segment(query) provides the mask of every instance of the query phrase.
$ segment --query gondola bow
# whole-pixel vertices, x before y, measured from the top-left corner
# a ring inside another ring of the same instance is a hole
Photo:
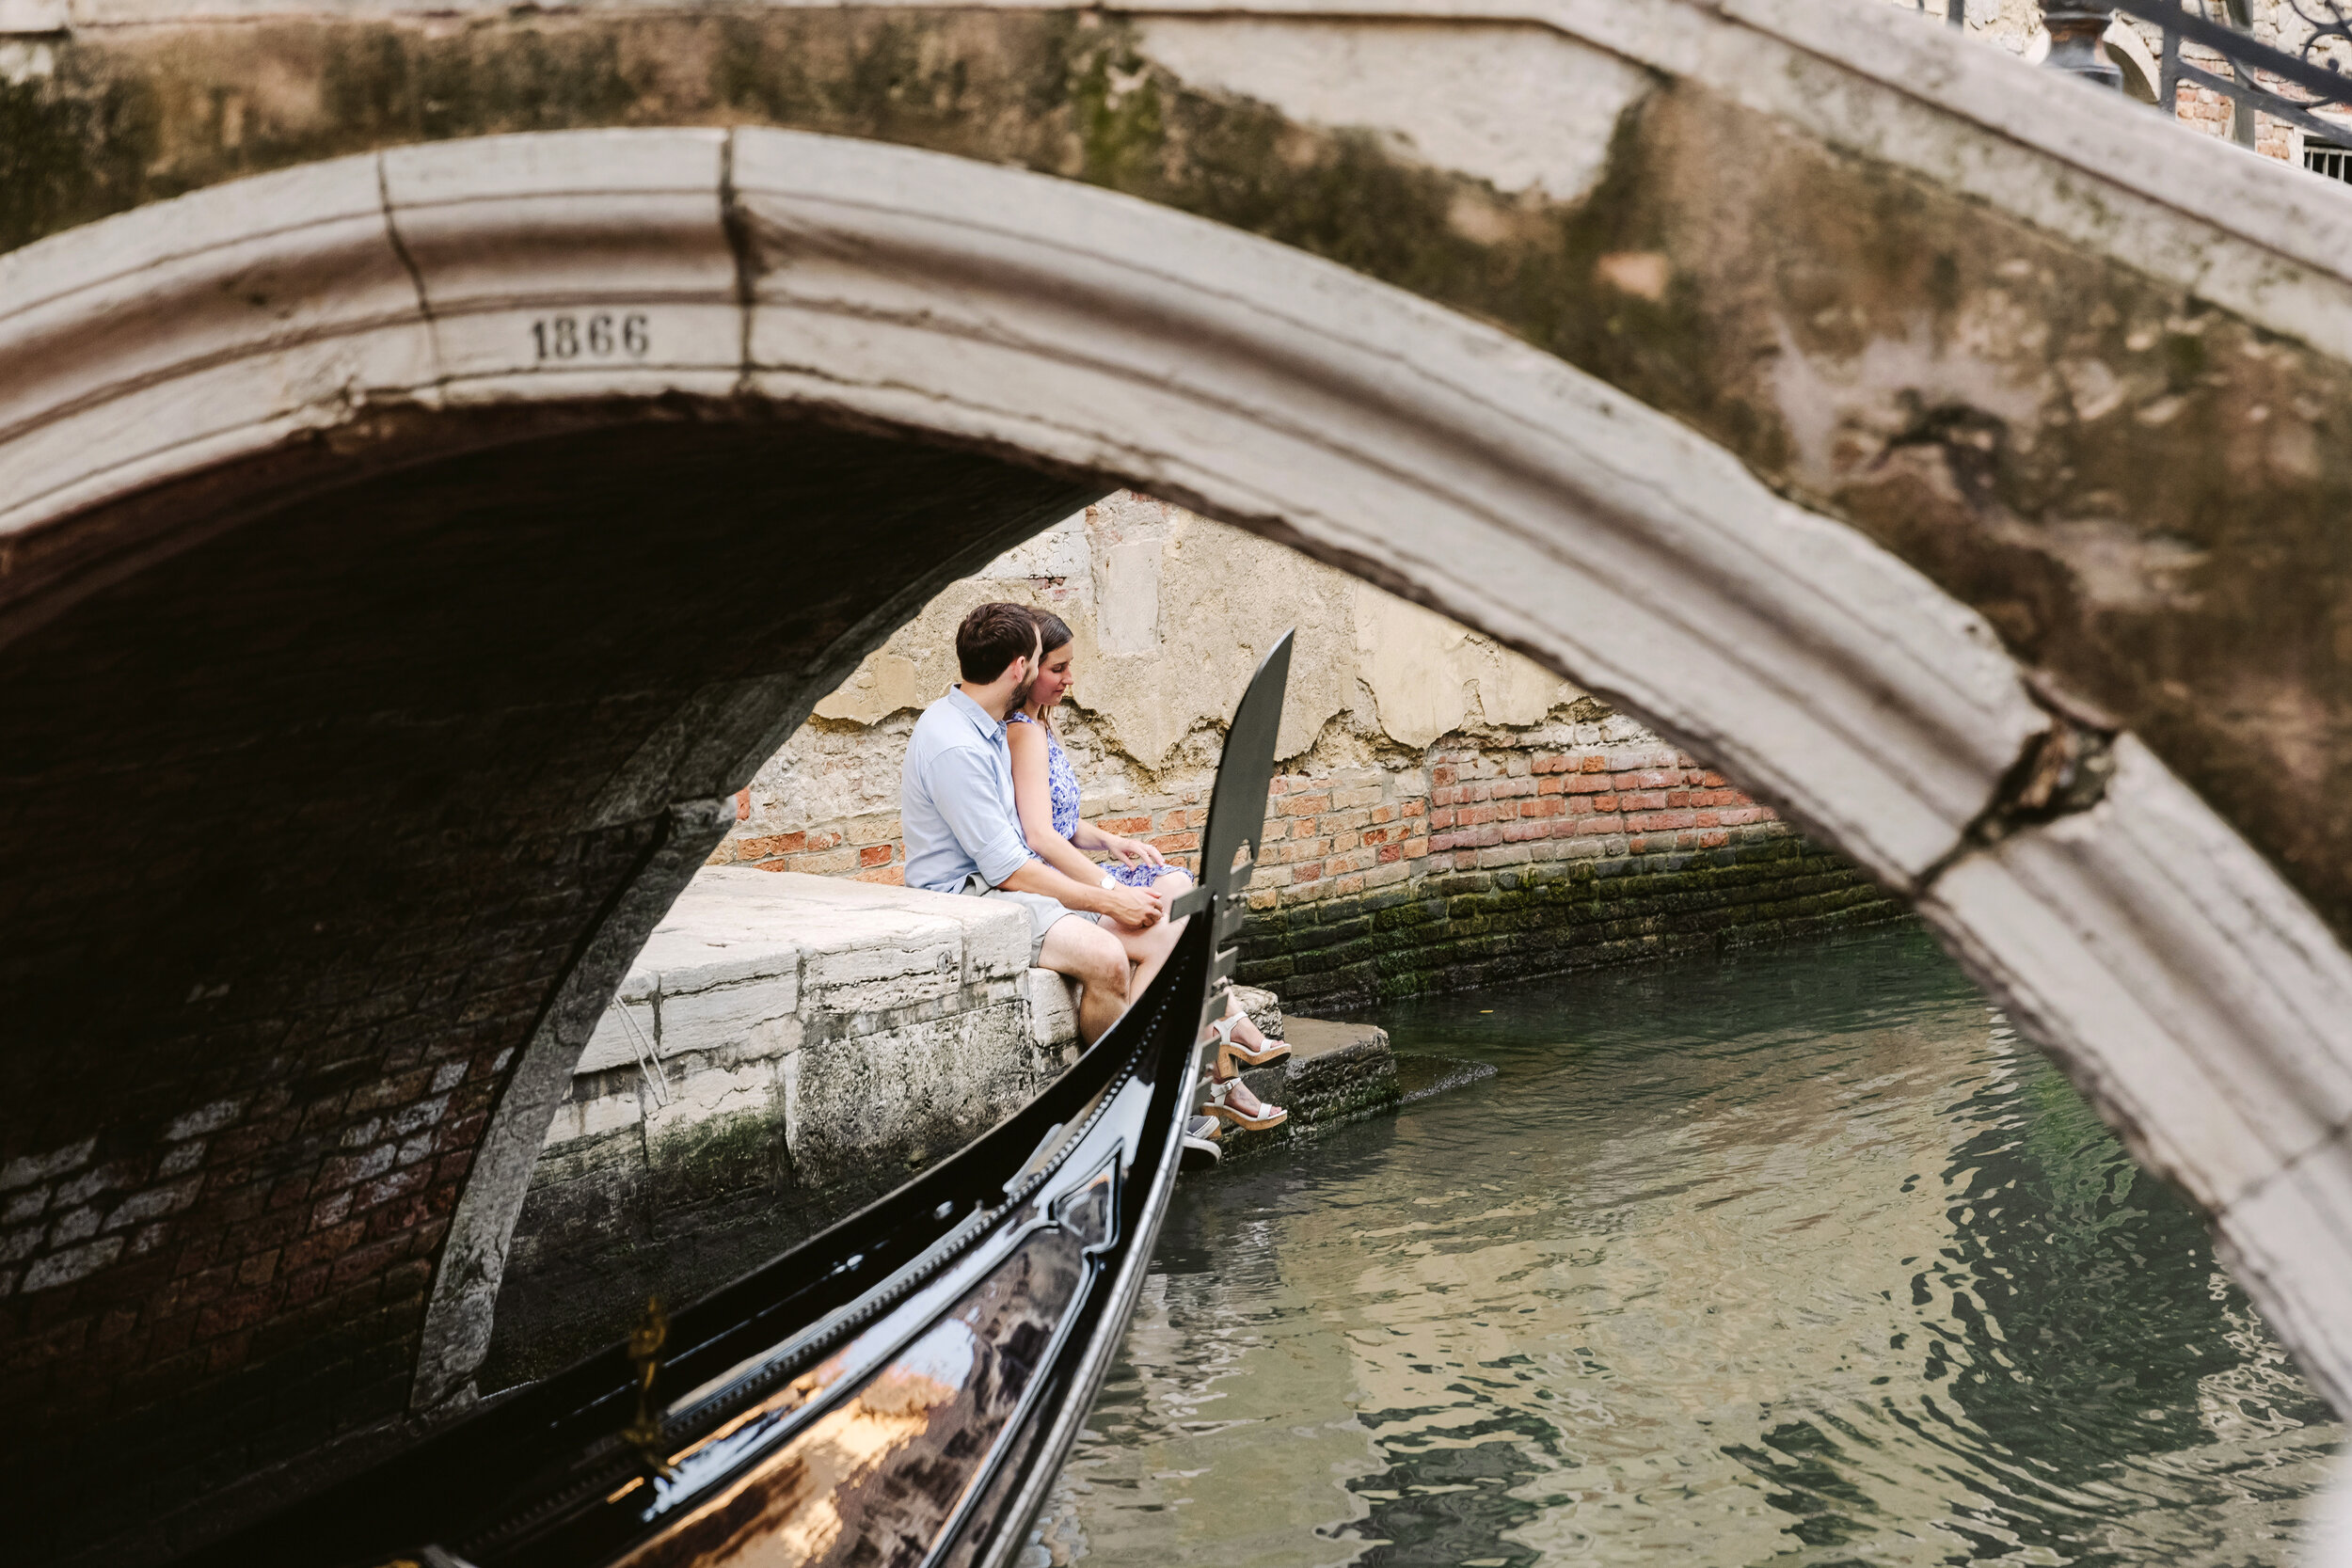
[[[898,1191],[666,1321],[654,1314],[637,1336],[197,1555],[192,1562],[342,1568],[410,1562],[423,1568],[779,1568],[857,1563],[909,1568],[1001,1568],[1020,1548],[1124,1333],[1176,1176],[1182,1131],[1194,1106],[1203,1018],[1221,1009],[1262,827],[1291,648],[1286,633],[1257,671],[1229,730],[1204,835],[1201,881],[1172,911],[1186,926],[1155,982],[1061,1078],[988,1133]]]

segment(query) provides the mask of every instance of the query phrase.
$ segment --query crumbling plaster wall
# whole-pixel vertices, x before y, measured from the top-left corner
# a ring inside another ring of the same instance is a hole
[[[896,838],[900,761],[914,715],[956,681],[953,631],[970,608],[994,598],[1039,604],[1062,615],[1073,629],[1077,680],[1061,728],[1080,771],[1089,817],[1133,816],[1136,800],[1200,793],[1214,770],[1228,713],[1259,661],[1285,629],[1297,636],[1276,760],[1286,773],[1339,767],[1418,767],[1438,738],[1463,728],[1520,730],[1552,718],[1600,718],[1602,705],[1524,657],[1443,618],[1292,551],[1158,500],[1121,491],[1010,551],[936,598],[816,709],[816,717],[758,771],[719,860],[756,863],[792,856],[790,869],[898,881],[903,855],[858,865],[850,851]]]
[[[898,747],[866,754],[889,764],[844,769],[815,735],[847,725],[868,731],[920,710],[956,681],[953,630],[971,607],[996,597],[1036,603],[1063,616],[1073,629],[1078,684],[1071,696],[1073,735],[1084,736],[1089,789],[1163,789],[1213,767],[1229,710],[1262,657],[1285,630],[1295,631],[1293,671],[1277,748],[1278,764],[1301,761],[1320,746],[1356,758],[1422,750],[1466,722],[1524,727],[1591,699],[1534,662],[1439,616],[1280,546],[1152,499],[1123,491],[1069,518],[944,593],[816,708],[817,721],[768,764],[751,788],[752,815],[737,837],[787,817],[810,822],[815,800],[848,808],[833,816],[896,805]]]
[[[1771,811],[1633,721],[1487,637],[1279,546],[1135,492],[1119,492],[1014,548],[939,595],[829,696],[738,798],[739,819],[713,862],[889,883],[903,879],[898,770],[915,714],[954,682],[955,626],[975,604],[1000,598],[1053,608],[1073,628],[1077,683],[1057,721],[1080,773],[1084,816],[1192,865],[1228,714],[1262,655],[1285,629],[1297,635],[1243,974],[1301,1003],[1323,1005],[1892,917],[1897,908],[1845,861],[1808,846]]]

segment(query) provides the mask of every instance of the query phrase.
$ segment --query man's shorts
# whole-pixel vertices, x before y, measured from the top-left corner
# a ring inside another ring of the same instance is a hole
[[[1032,926],[1031,965],[1036,967],[1047,931],[1062,918],[1078,918],[1101,924],[1102,916],[1071,909],[1050,896],[999,888],[990,888],[977,874],[968,876],[961,892],[967,895],[1011,901],[1021,906],[1028,914]]]

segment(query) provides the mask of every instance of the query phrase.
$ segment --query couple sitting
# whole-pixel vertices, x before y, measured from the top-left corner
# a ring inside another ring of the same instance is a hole
[[[975,608],[959,626],[955,644],[961,681],[925,711],[913,731],[902,771],[902,815],[908,886],[1007,899],[1025,909],[1032,930],[1031,962],[1079,983],[1078,1025],[1083,1041],[1092,1044],[1147,986],[1168,957],[1184,922],[1168,919],[1168,904],[1193,882],[1151,845],[1111,834],[1080,820],[1076,774],[1053,731],[1050,714],[1073,686],[1071,631],[1057,616],[1000,601]],[[1251,1131],[1279,1125],[1287,1112],[1262,1103],[1240,1080],[1239,1069],[1287,1055],[1287,1047],[1265,1040],[1233,1001],[1213,1029],[1218,1044],[1208,1112]],[[1088,857],[1089,849],[1115,858],[1107,869]]]

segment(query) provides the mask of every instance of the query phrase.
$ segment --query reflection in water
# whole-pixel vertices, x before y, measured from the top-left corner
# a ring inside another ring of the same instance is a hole
[[[1501,1074],[1284,1155],[1182,1185],[1134,1329],[1026,1560],[1097,1563],[1512,1565],[1561,1560],[1717,1563],[2283,1563],[2339,1432],[2225,1275],[2187,1208],[2136,1169],[2063,1080],[2009,1029],[1921,933],[1899,929],[1831,944],[1622,974],[1591,974],[1397,1006],[1382,1017],[1400,1049],[1488,1059]]]

